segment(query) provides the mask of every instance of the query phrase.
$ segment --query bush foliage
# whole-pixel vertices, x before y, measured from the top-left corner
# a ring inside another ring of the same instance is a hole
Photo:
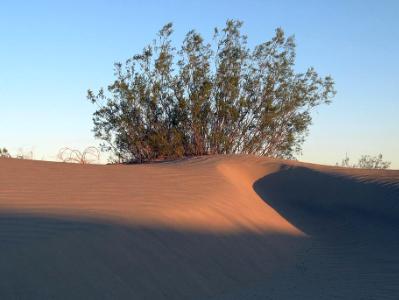
[[[88,90],[88,99],[98,106],[93,116],[95,137],[103,140],[102,149],[112,151],[123,162],[142,162],[160,159],[172,159],[186,156],[243,153],[289,158],[300,150],[311,121],[311,110],[318,105],[329,102],[335,93],[333,80],[330,76],[320,77],[312,67],[301,73],[294,71],[295,59],[295,42],[292,36],[286,37],[282,29],[277,28],[273,38],[250,49],[247,45],[247,37],[241,33],[242,21],[228,20],[222,30],[215,29],[213,43],[206,43],[200,34],[193,30],[188,32],[180,48],[176,50],[171,41],[173,28],[171,23],[165,25],[159,32],[156,39],[139,54],[135,55],[124,63],[115,63],[115,81],[107,87],[108,93],[101,89],[96,93]]]

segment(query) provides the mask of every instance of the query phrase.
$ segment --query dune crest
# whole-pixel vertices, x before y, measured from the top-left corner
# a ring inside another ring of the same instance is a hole
[[[198,230],[212,232],[229,232],[248,230],[256,232],[271,231],[299,234],[301,233],[280,216],[257,195],[252,186],[255,181],[263,176],[278,170],[279,164],[257,165],[255,157],[248,157],[242,162],[234,158],[212,157],[195,159],[187,162],[178,162],[143,165],[118,165],[102,166],[96,165],[86,166],[44,162],[6,160],[2,161],[3,167],[2,190],[0,196],[0,209],[12,212],[38,213],[53,216],[70,216],[106,219],[112,221],[145,226],[163,226],[185,230]]]

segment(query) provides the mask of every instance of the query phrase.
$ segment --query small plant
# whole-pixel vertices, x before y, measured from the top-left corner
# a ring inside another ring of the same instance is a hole
[[[89,147],[83,150],[82,152],[78,150],[65,147],[67,148],[62,148],[59,152],[57,156],[59,160],[66,163],[90,164],[100,160],[100,153],[98,149],[95,147]]]
[[[348,156],[345,157],[341,162],[341,164],[336,163],[337,166],[346,167],[358,168],[371,169],[388,169],[392,163],[388,161],[384,161],[383,158],[382,154],[378,154],[377,156],[363,155],[361,157],[358,161],[358,163],[356,164],[351,165],[349,161],[350,160]]]
[[[11,156],[6,148],[2,148],[2,150],[0,147],[0,158],[10,158]]]
[[[391,162],[385,161],[383,161],[382,156],[382,154],[377,155],[379,156],[362,155],[357,164],[358,169],[359,168],[378,169],[386,169],[390,167]]]

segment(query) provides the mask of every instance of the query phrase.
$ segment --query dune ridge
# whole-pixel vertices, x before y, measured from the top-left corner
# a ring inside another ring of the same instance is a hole
[[[180,161],[139,165],[81,165],[0,158],[0,297],[10,299],[205,299],[294,299],[399,299],[399,171],[349,169],[243,155],[202,157]]]

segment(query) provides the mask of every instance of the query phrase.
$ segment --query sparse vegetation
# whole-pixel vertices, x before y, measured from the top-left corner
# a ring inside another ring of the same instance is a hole
[[[10,154],[6,148],[1,149],[0,147],[0,157],[14,158],[21,159],[33,159],[33,151],[24,152],[22,148],[19,149],[17,154],[13,156]]]
[[[82,152],[78,150],[69,148],[65,147],[67,148],[62,148],[59,152],[57,156],[59,160],[63,162],[70,163],[88,164],[98,162],[100,158],[100,154],[99,150],[95,147],[89,147],[83,150]]]
[[[58,153],[57,157],[60,161],[70,163],[76,163],[84,165],[89,164],[100,161],[100,154],[99,150],[95,147],[88,147],[82,151],[81,151],[74,149],[69,148],[65,147],[67,148],[62,148]]]
[[[21,147],[18,151],[18,153],[15,157],[15,158],[20,159],[28,159],[32,160],[34,157],[34,155],[33,150],[28,151],[24,151]]]
[[[115,81],[108,86],[108,94],[101,88],[98,93],[88,90],[88,99],[98,107],[93,116],[95,137],[103,140],[102,150],[110,150],[123,162],[142,162],[159,159],[215,154],[245,153],[288,158],[299,152],[312,119],[310,112],[316,106],[330,102],[335,93],[333,80],[329,75],[322,79],[312,67],[301,73],[295,72],[295,43],[293,37],[286,37],[282,29],[278,28],[273,38],[249,50],[247,43],[247,37],[241,33],[242,21],[228,20],[222,30],[215,29],[214,45],[206,43],[200,34],[193,30],[188,32],[180,49],[176,50],[173,46],[170,38],[173,31],[172,24],[167,24],[160,30],[156,40],[139,54],[122,63],[115,63]]]
[[[10,158],[11,156],[6,148],[0,148],[0,159],[1,157],[5,158],[3,157],[7,158]]]
[[[348,167],[356,168],[375,169],[388,169],[392,163],[388,161],[384,161],[383,158],[382,154],[378,154],[377,156],[363,155],[361,157],[358,161],[358,162],[354,164],[350,164],[350,160],[348,156],[345,157],[341,162],[341,164],[337,163],[336,164],[337,166]]]

